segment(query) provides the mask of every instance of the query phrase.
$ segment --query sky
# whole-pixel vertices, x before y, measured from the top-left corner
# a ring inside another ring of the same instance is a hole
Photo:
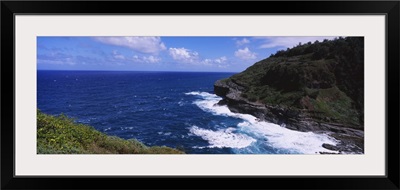
[[[37,37],[37,70],[95,70],[130,71],[180,71],[203,72],[240,72],[257,62],[266,58],[280,50],[290,48],[301,43],[320,41],[327,39],[331,40],[336,36],[328,37],[262,37],[242,36],[234,37],[230,36],[224,37],[219,36],[215,37],[206,36],[202,37],[189,37],[127,36],[95,36],[93,37]]]

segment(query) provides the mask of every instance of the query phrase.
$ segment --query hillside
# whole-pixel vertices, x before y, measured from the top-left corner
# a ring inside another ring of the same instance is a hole
[[[43,113],[38,110],[37,113],[37,153],[40,154],[183,154],[184,152],[171,148],[163,146],[162,147],[158,146],[147,147],[142,143],[134,139],[125,140],[114,136],[109,136],[96,130],[90,126],[75,123],[72,119],[63,115],[57,116],[51,116]]]
[[[244,71],[229,78],[217,81],[214,86],[215,93],[224,98],[219,104],[227,104],[231,111],[251,114],[263,120],[277,123],[294,130],[320,132],[328,133],[342,142],[339,146],[329,148],[353,152],[363,152],[364,106],[364,37],[347,37],[333,40],[325,40],[321,42],[302,44],[287,50],[282,50],[271,56],[256,63]]]

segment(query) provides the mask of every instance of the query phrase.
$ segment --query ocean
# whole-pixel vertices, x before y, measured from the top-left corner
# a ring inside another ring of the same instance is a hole
[[[101,132],[126,139],[135,138],[149,146],[165,146],[182,149],[188,154],[315,154],[321,152],[333,152],[322,147],[322,143],[337,144],[336,140],[324,134],[294,131],[273,123],[258,121],[253,115],[233,113],[225,106],[215,105],[221,98],[215,95],[213,91],[213,85],[215,81],[232,76],[235,73],[189,72],[147,72],[125,71],[37,71],[37,107],[44,113],[54,115],[64,114],[75,119],[76,122],[90,125]]]

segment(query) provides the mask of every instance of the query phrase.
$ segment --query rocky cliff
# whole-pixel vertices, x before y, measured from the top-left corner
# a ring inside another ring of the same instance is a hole
[[[364,107],[363,103],[364,81],[363,75],[364,39],[359,37],[348,37],[329,41],[304,44],[285,51],[280,51],[266,59],[259,61],[244,71],[227,79],[216,81],[214,85],[214,90],[217,95],[223,97],[219,104],[227,105],[232,112],[246,113],[253,115],[259,119],[275,123],[287,128],[300,131],[311,131],[317,133],[326,133],[339,140],[338,146],[323,144],[325,148],[345,153],[364,153]]]

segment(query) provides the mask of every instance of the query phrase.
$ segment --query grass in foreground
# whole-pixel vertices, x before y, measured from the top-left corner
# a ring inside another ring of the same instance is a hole
[[[37,110],[37,153],[40,154],[185,154],[182,151],[164,146],[155,146],[149,147],[140,142],[135,139],[126,140],[115,136],[109,136],[96,130],[92,127],[87,125],[75,123],[73,119],[69,118],[64,115],[56,116],[51,116],[43,113]]]

